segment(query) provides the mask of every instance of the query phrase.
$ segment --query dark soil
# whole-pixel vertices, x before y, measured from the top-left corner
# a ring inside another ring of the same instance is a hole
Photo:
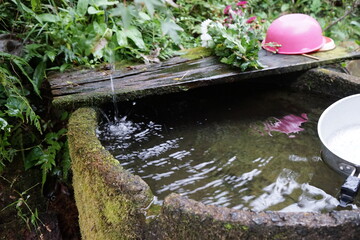
[[[42,195],[41,180],[41,171],[38,169],[30,169],[25,172],[22,161],[15,161],[7,164],[4,171],[0,175],[0,240],[29,240],[42,239],[46,240],[77,239],[81,239],[80,236],[78,222],[78,215],[72,192],[66,185],[57,181],[53,181],[45,187],[47,196]],[[38,212],[38,219],[31,218]]]

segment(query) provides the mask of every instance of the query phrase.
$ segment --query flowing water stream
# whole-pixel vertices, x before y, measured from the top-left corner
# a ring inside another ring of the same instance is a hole
[[[335,100],[319,96],[274,89],[236,90],[215,89],[206,93],[195,92],[176,97],[158,98],[153,101],[145,100],[137,102],[136,107],[129,104],[128,109],[123,109],[123,116],[113,123],[105,122],[99,126],[97,133],[104,146],[118,159],[122,166],[133,173],[141,176],[150,186],[156,198],[156,203],[160,204],[169,193],[175,192],[204,203],[240,209],[290,211],[330,211],[338,205],[337,195],[344,180],[320,160],[320,142],[316,132],[317,121],[324,109]]]

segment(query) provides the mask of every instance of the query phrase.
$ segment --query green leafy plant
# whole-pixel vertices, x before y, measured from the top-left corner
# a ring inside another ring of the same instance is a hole
[[[40,91],[38,87],[37,76],[37,70],[34,71],[28,63],[23,58],[2,52],[0,54],[0,100],[1,104],[0,111],[0,173],[5,166],[6,162],[11,162],[17,156],[23,159],[25,168],[28,169],[34,166],[40,166],[43,172],[42,184],[45,183],[47,174],[55,168],[57,159],[62,158],[66,162],[69,157],[65,157],[67,152],[67,145],[60,139],[65,137],[66,130],[62,129],[57,132],[52,132],[49,124],[45,124],[41,118],[35,111],[30,101],[31,92],[35,93],[35,98],[40,98]],[[66,173],[68,171],[67,164],[63,165]],[[26,82],[19,79],[26,79]],[[47,131],[45,135],[42,132]]]
[[[201,46],[201,41],[199,37],[201,34],[201,23],[207,19],[218,20],[223,19],[223,8],[230,2],[227,0],[210,0],[206,1],[198,0],[177,0],[176,3],[179,6],[172,10],[176,20],[176,23],[184,29],[184,32],[180,33],[181,40],[181,44],[187,48],[189,48]]]
[[[241,1],[234,5],[229,5],[224,9],[224,13],[227,17],[222,21],[217,21],[207,20],[202,23],[202,33],[201,38],[202,42],[202,46],[212,48],[215,54],[220,57],[220,61],[223,63],[229,64],[239,68],[243,71],[250,69],[257,69],[262,67],[260,62],[258,60],[258,52],[260,49],[260,45],[259,40],[263,34],[263,30],[258,19],[254,16],[250,18],[246,17],[245,11],[247,2],[245,1]]]
[[[178,32],[182,31],[181,27],[176,24],[171,12],[162,1],[158,0],[145,1],[139,0],[132,2],[125,2],[102,0],[78,0],[75,6],[74,1],[66,0],[62,1],[63,6],[59,7],[42,4],[42,11],[38,13],[19,0],[12,0],[25,15],[32,24],[27,26],[25,39],[33,42],[26,46],[27,59],[38,58],[42,64],[38,67],[44,70],[44,63],[50,62],[62,71],[72,65],[86,65],[90,66],[103,61],[111,62],[125,60],[130,61],[135,60],[146,60],[146,56],[151,55],[154,50],[160,49],[158,57],[165,58],[170,56],[168,48],[179,49],[180,39]],[[161,54],[161,51],[167,51],[167,54]]]
[[[67,154],[67,142],[62,142],[64,141],[59,140],[64,137],[66,133],[66,129],[62,129],[57,132],[50,132],[45,135],[44,141],[40,144],[32,148],[25,158],[25,170],[35,166],[39,166],[42,171],[42,184],[44,184],[46,180],[47,174],[51,173],[56,166],[58,161],[56,161],[58,156],[61,155],[61,151],[65,151],[65,154]],[[64,167],[64,178],[66,178],[67,171],[68,171],[70,166],[68,164],[68,158],[63,159],[65,164]]]
[[[24,67],[30,67],[22,58],[6,53],[0,53],[0,57],[2,64],[0,64],[0,102],[2,103],[0,109],[0,137],[1,141],[0,148],[0,172],[5,165],[4,161],[11,161],[17,152],[12,146],[14,145],[22,145],[22,141],[20,138],[17,144],[14,143],[16,138],[21,134],[20,132],[25,128],[24,123],[27,123],[34,126],[40,133],[42,132],[40,120],[39,116],[35,112],[26,97],[29,93],[22,85],[22,83],[16,75],[9,70],[9,68],[17,68],[32,84],[35,92],[40,92],[28,75]]]

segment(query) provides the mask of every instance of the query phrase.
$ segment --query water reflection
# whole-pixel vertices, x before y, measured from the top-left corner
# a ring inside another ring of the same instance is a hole
[[[339,201],[334,197],[328,194],[324,191],[318,188],[307,183],[305,183],[300,186],[302,193],[297,200],[297,202],[290,205],[282,209],[281,211],[294,212],[301,212],[306,211],[321,212],[326,211],[324,212],[330,211],[337,207]]]

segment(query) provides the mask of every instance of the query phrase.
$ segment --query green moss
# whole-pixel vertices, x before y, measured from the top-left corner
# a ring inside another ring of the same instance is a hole
[[[128,67],[139,66],[137,65],[141,65],[144,63],[135,62],[124,60],[120,61],[115,63],[115,69],[124,69]]]
[[[275,234],[272,239],[277,240],[288,239],[288,234],[284,233],[277,233],[279,234]]]
[[[195,60],[196,59],[208,57],[212,55],[212,50],[209,48],[199,47],[195,47],[197,48],[186,49],[181,52],[184,53],[181,57],[184,58],[191,60]]]
[[[228,230],[234,230],[243,231],[247,231],[249,230],[249,226],[244,225],[240,225],[237,223],[233,224],[229,223],[225,223],[224,226],[225,229]]]
[[[108,93],[98,93],[76,94],[68,95],[59,97],[54,99],[52,103],[55,107],[61,109],[72,110],[81,107],[95,106],[99,106],[113,101],[113,94],[106,92]],[[185,91],[189,90],[189,87],[177,85],[175,86],[169,86],[158,88],[154,88],[138,90],[134,91],[130,89],[128,90],[120,89],[115,92],[116,97],[117,101],[127,101],[141,98],[146,96],[153,95],[159,95],[178,92]]]
[[[349,52],[349,50],[345,48],[341,47],[338,47],[334,49],[335,50],[321,52],[317,52],[313,54],[312,55],[317,57],[321,59],[332,59],[336,57],[341,57],[346,56]]]
[[[161,212],[161,205],[153,204],[152,204],[148,210],[147,212],[147,216],[149,217],[153,217],[159,215]]]
[[[117,239],[129,239],[140,238],[145,224],[145,214],[142,210],[152,201],[152,194],[147,184],[138,177],[131,174],[122,168],[109,152],[105,150],[97,138],[95,132],[97,124],[97,118],[95,110],[88,108],[82,108],[73,113],[69,122],[69,148],[72,161],[73,179],[73,183],[76,203],[79,211],[79,220],[82,237],[84,239],[108,240]]]
[[[234,227],[229,223],[227,223],[224,225],[225,229],[230,230]]]
[[[245,231],[248,231],[249,230],[249,226],[244,225],[240,227],[242,228],[241,229]]]

